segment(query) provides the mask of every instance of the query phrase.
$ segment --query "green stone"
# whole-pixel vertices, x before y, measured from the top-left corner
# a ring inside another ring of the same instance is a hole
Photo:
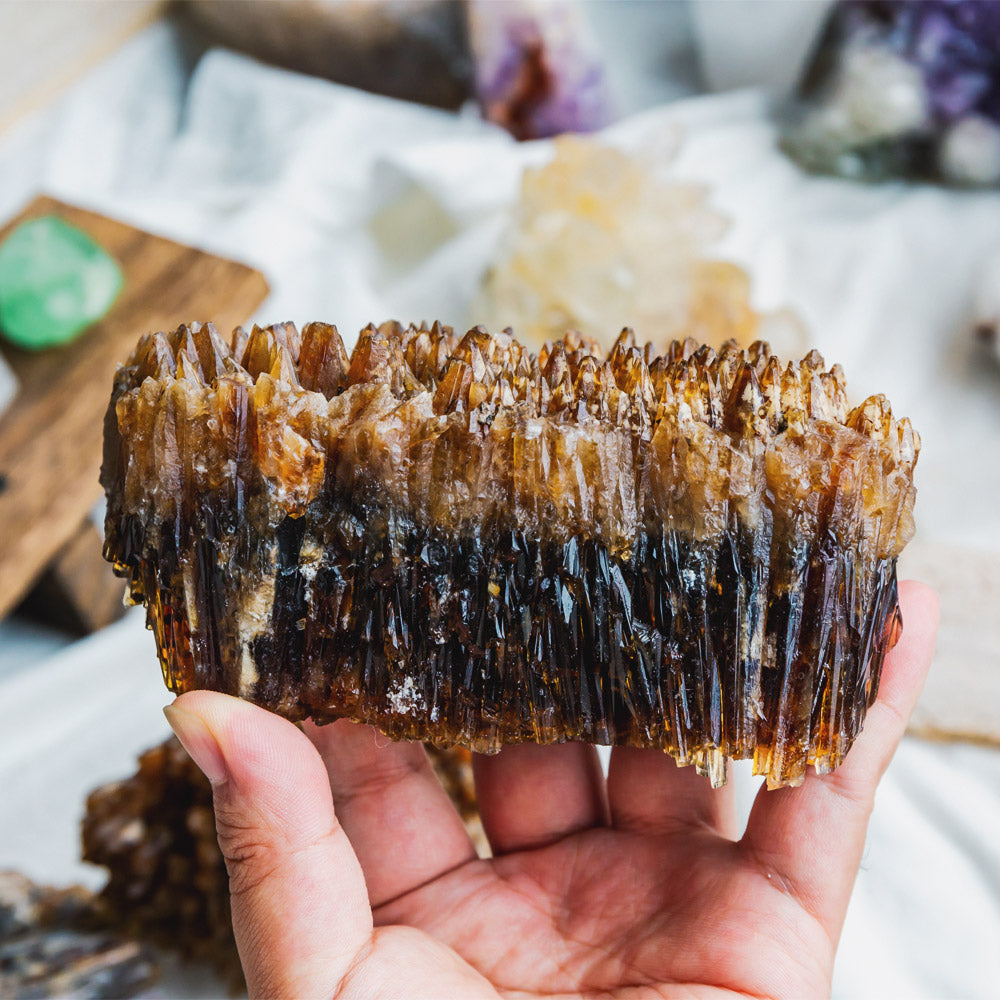
[[[55,216],[44,216],[20,224],[0,246],[0,330],[9,341],[23,348],[40,349],[69,342],[107,313],[122,287],[123,275],[116,261],[87,234]]]

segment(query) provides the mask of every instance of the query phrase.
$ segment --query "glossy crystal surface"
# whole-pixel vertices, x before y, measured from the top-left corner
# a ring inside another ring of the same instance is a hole
[[[117,376],[105,428],[106,551],[146,609],[170,690],[209,688],[237,694],[294,719],[348,717],[376,725],[390,736],[496,752],[503,743],[578,740],[660,748],[722,783],[725,758],[750,758],[772,786],[799,783],[809,762],[828,772],[848,750],[876,693],[883,658],[899,631],[894,560],[912,533],[913,471],[920,440],[879,396],[850,409],[840,368],[827,369],[818,353],[783,366],[764,344],[716,351],[674,341],[663,356],[625,330],[608,356],[573,333],[534,356],[509,335],[388,324],[364,330],[350,359],[332,326],[286,324],[223,338],[209,325],[144,337]]]

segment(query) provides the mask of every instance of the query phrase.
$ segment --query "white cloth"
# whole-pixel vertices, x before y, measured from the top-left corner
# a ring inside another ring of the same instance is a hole
[[[51,110],[24,123],[0,144],[0,216],[8,216],[39,189],[258,266],[272,285],[263,320],[334,320],[349,338],[368,320],[439,318],[460,326],[516,191],[522,167],[547,155],[546,143],[519,145],[479,120],[393,102],[263,67],[220,50],[204,57],[187,87],[169,28],[157,25],[102,65]],[[855,396],[883,390],[923,433],[918,514],[921,536],[1000,550],[1000,518],[994,498],[1000,491],[1000,380],[976,363],[962,323],[970,305],[977,261],[1000,243],[1000,197],[893,184],[872,188],[804,176],[778,152],[761,97],[747,93],[687,100],[637,116],[610,130],[610,141],[640,147],[679,125],[687,137],[673,173],[711,185],[713,203],[734,219],[722,250],[752,270],[761,307],[792,305],[804,315],[816,346],[845,367]],[[907,741],[881,790],[837,965],[837,997],[986,997],[994,994],[1000,977],[1000,753],[967,746],[942,747]],[[167,701],[140,614],[38,666],[0,680],[0,785],[5,791],[0,832],[0,865],[14,864],[45,880],[77,878],[76,822],[86,789],[132,770],[133,756],[167,732],[157,709]]]

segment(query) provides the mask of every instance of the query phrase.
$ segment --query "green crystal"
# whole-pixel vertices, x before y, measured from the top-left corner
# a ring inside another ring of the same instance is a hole
[[[55,216],[50,215],[27,221],[18,226],[0,246],[0,329],[9,341],[23,348],[40,349],[69,342],[107,313],[123,285],[123,275],[116,261],[84,232]]]

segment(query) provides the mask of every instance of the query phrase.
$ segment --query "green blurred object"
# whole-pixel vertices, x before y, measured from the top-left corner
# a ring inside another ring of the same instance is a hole
[[[84,232],[52,214],[27,221],[18,226],[0,246],[0,332],[11,342],[21,347],[36,350],[67,343],[107,313],[123,286],[123,275],[116,261]]]

